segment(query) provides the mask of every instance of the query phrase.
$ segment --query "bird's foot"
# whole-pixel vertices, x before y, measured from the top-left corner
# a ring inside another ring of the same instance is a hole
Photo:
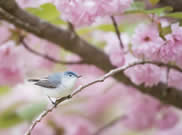
[[[56,101],[54,101],[51,99],[52,98],[48,96],[48,98],[53,105],[56,106]]]
[[[72,96],[70,95],[56,99],[55,104],[56,106],[60,103],[68,99],[72,98]]]
[[[68,95],[67,98],[68,99],[72,98],[72,95]]]

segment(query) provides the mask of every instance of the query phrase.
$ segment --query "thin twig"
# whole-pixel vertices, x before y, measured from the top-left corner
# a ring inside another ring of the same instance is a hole
[[[137,62],[132,64],[132,67],[136,65],[143,64],[151,64],[156,65],[160,67],[167,67],[169,69],[174,69],[180,72],[182,72],[182,70],[179,66],[170,64],[166,64],[161,62],[153,61],[140,61],[142,62]]]
[[[120,45],[121,48],[124,48],[123,43],[120,36],[120,32],[116,21],[114,17],[115,16],[111,16],[111,18],[113,25],[115,29],[116,34],[118,38]]]
[[[74,26],[71,22],[68,22],[68,29],[72,32],[76,34]]]
[[[125,71],[125,70],[137,65],[144,64],[157,64],[154,62],[147,61],[145,62],[137,62],[124,67],[125,66],[117,68],[110,71],[101,77],[84,85],[82,85],[75,89],[73,93],[72,94],[65,97],[59,98],[61,99],[56,100],[56,103],[52,107],[40,114],[40,116],[34,121],[29,129],[25,135],[31,135],[31,133],[34,128],[48,113],[53,111],[53,109],[54,109],[61,103],[66,100],[70,99],[74,96],[81,92],[84,89],[92,85],[97,83],[102,82],[106,79],[110,77],[119,72],[124,71]],[[166,65],[161,63],[157,63],[158,66],[163,66],[163,65],[167,66]]]
[[[107,73],[103,76],[97,79],[82,86],[80,86],[76,89],[74,91],[71,95],[65,97],[59,98],[61,99],[56,100],[56,104],[46,111],[43,112],[33,123],[30,128],[25,135],[31,135],[31,133],[34,128],[48,113],[53,111],[53,109],[55,109],[58,105],[64,101],[69,99],[71,98],[82,91],[84,89],[96,83],[102,82],[106,79],[115,74],[121,71],[125,71],[127,69],[137,65],[144,64],[155,64],[157,63],[151,62],[137,62],[135,63],[134,63],[130,65],[124,67],[120,67],[112,70]],[[161,66],[165,64],[158,63],[159,66]]]
[[[83,61],[79,61],[73,62],[75,61],[71,62],[65,61],[57,60],[52,57],[48,56],[47,54],[43,54],[39,52],[38,52],[35,50],[34,50],[28,46],[24,39],[22,39],[21,42],[22,44],[25,48],[26,49],[30,52],[36,55],[44,58],[52,62],[60,64],[70,64],[68,65],[75,64],[82,64],[85,62]]]
[[[32,124],[31,127],[30,127],[25,135],[31,135],[31,133],[34,128],[48,113],[53,111],[53,108],[54,110],[57,106],[59,104],[66,100],[71,98],[82,91],[84,89],[90,86],[99,82],[102,82],[109,77],[117,73],[118,72],[123,71],[130,67],[132,67],[132,65],[130,65],[126,67],[121,67],[114,69],[107,73],[103,76],[97,79],[82,86],[80,86],[76,89],[74,91],[71,95],[64,97],[61,98],[57,100],[56,101],[55,105],[54,105],[50,108],[42,113],[40,115]]]

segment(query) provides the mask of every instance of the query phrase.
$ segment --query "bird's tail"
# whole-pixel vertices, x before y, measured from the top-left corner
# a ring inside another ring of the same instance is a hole
[[[27,81],[32,82],[38,82],[40,80],[38,79],[30,79]]]

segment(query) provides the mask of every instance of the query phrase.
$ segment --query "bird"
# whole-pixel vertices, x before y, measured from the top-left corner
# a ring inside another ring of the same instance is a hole
[[[77,79],[81,77],[81,75],[78,75],[74,72],[70,71],[67,71],[63,72],[57,72],[50,75],[46,77],[44,77],[40,79],[30,79],[27,81],[35,83],[33,84],[36,85],[42,88],[44,92],[45,96],[46,94],[53,105],[54,104],[56,103],[50,98],[60,98],[65,97],[70,95],[73,90],[73,86],[74,87],[77,80]]]

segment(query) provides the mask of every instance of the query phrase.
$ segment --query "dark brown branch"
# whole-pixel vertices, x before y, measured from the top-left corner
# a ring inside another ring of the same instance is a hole
[[[9,22],[14,24],[14,25],[34,34],[41,38],[45,39],[56,44],[58,44],[57,45],[77,54],[83,58],[86,63],[95,65],[106,72],[110,71],[110,70],[115,68],[111,63],[107,55],[102,51],[98,49],[84,40],[80,38],[76,35],[75,34],[73,35],[70,31],[64,30],[46,22],[41,20],[38,18],[30,14],[18,7],[14,0],[0,0],[0,17],[1,17]],[[168,88],[166,84],[160,83],[158,85],[151,87],[147,87],[147,88],[143,85],[138,86],[131,82],[131,81],[122,71],[117,74],[114,75],[114,79],[115,78],[119,81],[127,85],[131,86],[135,88],[139,91],[154,97],[160,100],[161,102],[173,105],[174,106],[182,109],[182,92],[180,89],[172,88]]]
[[[36,55],[46,59],[52,62],[59,64],[70,64],[68,65],[77,64],[84,64],[84,61],[75,61],[71,62],[58,60],[53,58],[53,57],[48,56],[47,54],[43,54],[39,52],[38,52],[35,50],[34,50],[28,46],[28,45],[25,41],[24,39],[20,39],[22,40],[20,41],[24,47],[26,49],[30,52]]]
[[[164,6],[171,6],[175,12],[180,11],[182,11],[182,0],[160,0],[159,5]]]
[[[113,25],[115,29],[116,34],[118,38],[120,45],[121,48],[124,48],[123,43],[120,36],[120,32],[116,21],[114,17],[115,16],[111,16],[111,18]]]
[[[68,29],[75,34],[76,34],[75,29],[72,23],[68,22]]]

